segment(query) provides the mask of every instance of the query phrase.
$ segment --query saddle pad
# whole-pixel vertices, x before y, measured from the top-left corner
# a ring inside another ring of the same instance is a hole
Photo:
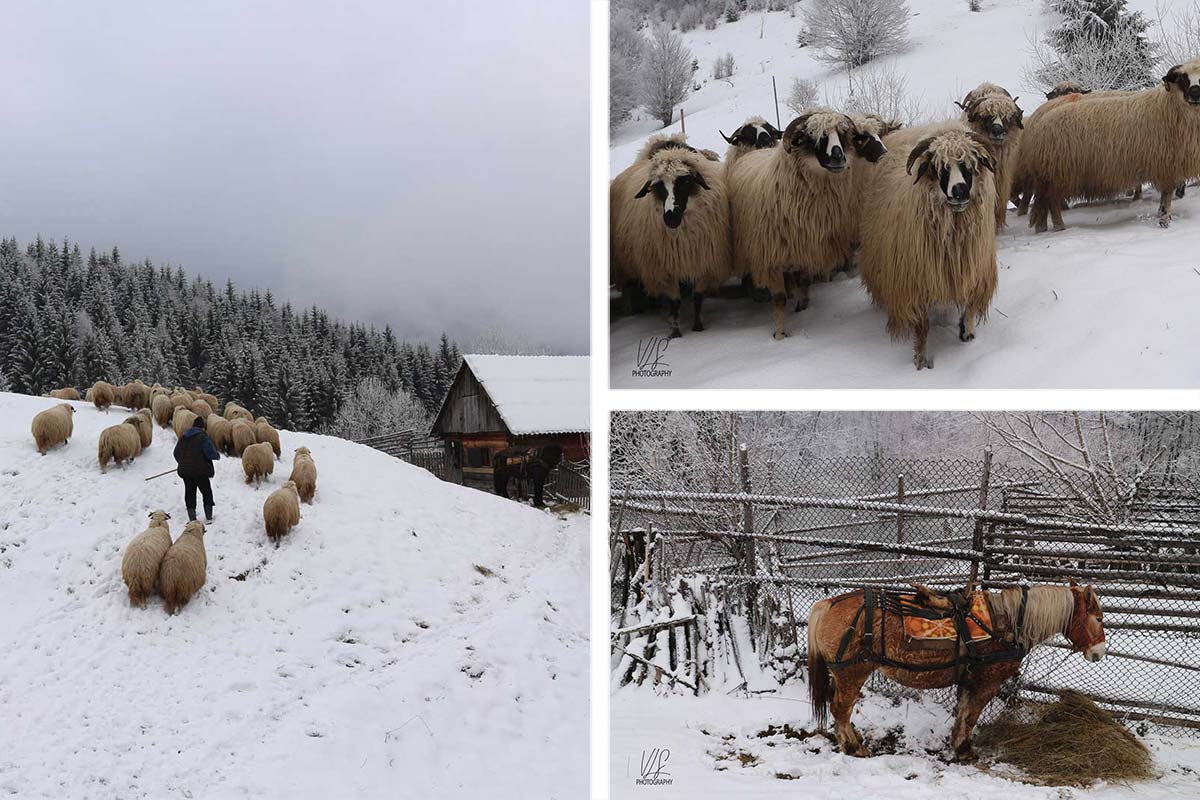
[[[943,619],[929,620],[914,616],[903,616],[904,631],[907,637],[916,640],[956,640],[957,636],[953,618],[949,615]],[[971,613],[989,627],[993,627],[985,592],[976,592],[972,594]],[[966,624],[971,641],[975,642],[990,638],[989,634],[984,631],[972,619],[968,618]],[[902,595],[902,602],[917,603],[916,595]]]

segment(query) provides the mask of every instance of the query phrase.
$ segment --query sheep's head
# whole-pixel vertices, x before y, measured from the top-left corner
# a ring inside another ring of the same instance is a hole
[[[735,130],[731,136],[726,136],[722,131],[718,131],[728,144],[751,149],[765,149],[773,147],[784,136],[782,132],[761,117],[756,116],[750,118],[741,126]]]
[[[1008,134],[1014,130],[1023,128],[1023,112],[1015,102],[1020,98],[1012,98],[1005,93],[983,95],[973,97],[969,94],[966,102],[958,104],[963,109],[965,121],[980,134],[989,138],[996,145],[1002,145]]]
[[[662,203],[664,224],[671,229],[678,228],[682,224],[690,196],[699,189],[707,190],[711,188],[704,177],[695,154],[677,149],[659,150],[652,158],[648,179],[634,197],[643,198],[652,193],[657,202]]]
[[[199,538],[203,538],[205,532],[205,528],[203,523],[197,520],[186,523],[182,535],[191,534]]]
[[[75,412],[75,408],[71,404],[67,403],[62,403],[59,407],[66,409],[68,413],[73,415]]]
[[[1200,106],[1200,57],[1183,64],[1173,66],[1162,79],[1168,92],[1172,93],[1178,91],[1183,99],[1192,106]]]
[[[831,172],[838,173],[846,169],[847,163],[844,146],[849,144],[853,125],[847,115],[825,110],[804,113],[790,122],[783,134],[782,145],[785,151],[797,158],[814,157],[821,167]]]
[[[1092,91],[1083,87],[1079,82],[1069,79],[1061,81],[1045,94],[1046,99],[1051,100],[1069,94],[1087,94]]]
[[[150,512],[148,516],[151,521],[152,526],[166,526],[166,521],[171,519],[170,514],[161,510],[157,510]]]
[[[882,140],[884,136],[902,127],[901,123],[894,121],[888,121],[875,114],[868,113],[851,117],[853,125],[851,140],[857,155],[872,163],[876,162],[887,153],[887,149]]]
[[[296,448],[294,452],[297,455],[310,455],[311,451],[307,447],[303,447]]]
[[[920,141],[909,154],[906,170],[911,176],[915,164],[919,163],[913,185],[925,179],[936,185],[948,207],[956,213],[966,210],[971,201],[973,187],[982,170],[994,171],[993,161],[986,142],[982,137],[962,131],[951,130]]]

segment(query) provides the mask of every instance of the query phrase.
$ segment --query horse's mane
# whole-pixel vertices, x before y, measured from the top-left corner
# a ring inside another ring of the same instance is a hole
[[[1064,632],[1070,623],[1074,609],[1074,597],[1069,587],[1061,586],[1037,585],[1029,587],[1022,629],[1019,633],[1019,642],[1027,650],[1059,633]],[[1020,610],[1022,592],[1020,588],[1006,588],[999,593],[998,602],[1010,619],[1010,624],[1015,628]]]

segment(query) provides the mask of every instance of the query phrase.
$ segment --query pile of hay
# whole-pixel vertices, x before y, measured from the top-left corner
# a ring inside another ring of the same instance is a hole
[[[1087,786],[1097,781],[1126,782],[1152,777],[1152,757],[1143,743],[1083,693],[1065,689],[1059,695],[1059,700],[1050,704],[1026,703],[1007,709],[993,722],[980,726],[975,744],[995,755],[994,759],[1017,766],[1033,780],[1044,785],[1062,785]]]

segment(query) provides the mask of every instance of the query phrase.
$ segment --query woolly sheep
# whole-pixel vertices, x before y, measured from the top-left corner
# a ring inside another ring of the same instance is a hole
[[[128,596],[132,607],[144,607],[147,597],[153,594],[158,584],[161,564],[164,557],[172,545],[168,522],[170,515],[160,509],[148,514],[151,521],[146,530],[137,535],[127,546],[122,561],[122,577],[128,589]]]
[[[170,400],[174,408],[186,408],[189,410],[195,399],[188,393],[181,390],[177,390],[170,395]]]
[[[67,387],[59,389],[53,390],[46,395],[55,399],[77,401],[82,400],[78,390],[72,387]]]
[[[963,342],[973,340],[976,321],[985,317],[997,282],[996,229],[994,218],[995,186],[987,143],[959,121],[901,131],[889,137],[888,143],[899,152],[909,152],[903,165],[898,158],[885,160],[877,168],[878,174],[865,199],[873,211],[863,219],[860,261],[861,278],[875,304],[888,313],[887,329],[894,338],[914,333],[914,363],[917,369],[934,366],[926,351],[930,307],[939,303],[955,303],[961,310],[959,337]]]
[[[246,448],[257,443],[257,438],[255,430],[252,424],[240,418],[231,422],[230,437],[230,441],[233,452],[236,456],[241,457]]]
[[[995,214],[996,224],[1000,229],[1007,225],[1007,209],[1024,126],[1023,112],[1016,102],[1019,98],[1014,98],[1005,88],[989,83],[984,83],[967,94],[959,106],[963,111],[962,120],[980,136],[986,139],[995,168],[994,181],[997,192]]]
[[[151,409],[155,420],[161,427],[165,428],[171,425],[175,407],[171,402],[168,396],[164,394],[156,394],[152,396],[151,405]]]
[[[220,408],[220,403],[216,396],[210,393],[202,392],[198,388],[193,393],[197,400],[204,400],[214,412]]]
[[[191,428],[198,416],[186,407],[176,407],[172,420],[173,429],[176,435],[177,439],[181,439],[186,431]]]
[[[848,165],[846,150],[853,136],[852,124],[848,116],[820,108],[803,114],[787,125],[780,147],[748,152],[739,157],[727,173],[730,200],[735,271],[750,273],[756,286],[771,291],[775,323],[774,338],[785,338],[783,312],[787,300],[785,278],[787,272],[799,272],[804,284],[800,304],[806,305],[807,281],[829,275],[852,257],[852,186],[845,173]]]
[[[743,154],[759,149],[768,149],[774,147],[782,137],[782,132],[760,116],[756,115],[750,117],[729,136],[719,130],[720,135],[729,144],[724,159],[726,170]]]
[[[159,591],[165,602],[167,613],[173,615],[190,600],[206,581],[207,559],[203,540],[205,529],[200,521],[192,521],[187,524],[179,538],[172,545],[162,560],[159,576]]]
[[[107,411],[115,401],[116,397],[116,391],[114,386],[104,381],[97,381],[91,389],[92,401],[98,410]]]
[[[247,446],[241,454],[243,470],[245,474],[247,485],[253,482],[256,486],[265,478],[273,473],[275,459],[270,444],[264,442]]]
[[[248,410],[233,401],[226,403],[223,416],[231,422],[237,419],[242,419],[252,423],[253,417]]]
[[[85,392],[84,400],[89,403],[93,402],[94,392],[94,387],[88,387]]]
[[[153,434],[153,423],[149,416],[140,412],[132,415],[123,420],[125,424],[131,425],[138,431],[141,450],[151,446]]]
[[[280,538],[299,522],[300,518],[299,497],[297,485],[294,481],[289,480],[284,483],[283,487],[275,491],[266,499],[263,509],[263,513],[266,532],[269,538],[278,547]]]
[[[45,455],[48,448],[61,444],[67,444],[73,432],[73,415],[75,411],[74,407],[67,403],[63,403],[42,411],[35,415],[31,424],[31,431],[39,454]]]
[[[267,418],[259,416],[255,421],[255,431],[257,441],[261,443],[265,442],[270,443],[275,456],[280,458],[281,454],[281,449],[279,433],[269,422]]]
[[[126,407],[135,410],[148,407],[150,406],[150,389],[140,380],[135,380],[123,386],[123,402]]]
[[[298,494],[302,502],[308,504],[312,503],[316,488],[317,472],[310,450],[306,447],[300,447],[295,450],[293,467],[289,480],[296,483]]]
[[[215,448],[221,453],[227,455],[232,455],[231,422],[214,413],[208,416],[206,422],[206,431]]]
[[[98,461],[101,472],[105,473],[110,460],[119,465],[131,462],[141,453],[141,440],[138,429],[132,423],[124,422],[105,429],[101,432],[98,443]]]
[[[207,419],[209,415],[213,413],[214,409],[205,401],[197,398],[190,406],[190,410],[198,416]]]
[[[730,274],[729,208],[723,168],[688,146],[679,134],[672,137],[653,137],[633,164],[616,177],[610,185],[610,238],[613,275],[639,280],[649,296],[666,297],[671,338],[679,337],[680,284],[693,285],[694,331],[704,330],[701,312],[704,292],[717,288]]]
[[[1102,199],[1116,195],[1147,181],[1160,192],[1158,223],[1164,228],[1170,225],[1173,192],[1190,178],[1200,175],[1200,58],[1170,68],[1160,86],[1118,96],[1105,97],[1070,95],[1058,99],[1035,130],[1027,131],[1022,147],[1020,174],[1025,192],[1032,192],[1034,200],[1030,223],[1038,233],[1047,230],[1047,213],[1051,216],[1055,230],[1063,230],[1062,203],[1072,199]]]

